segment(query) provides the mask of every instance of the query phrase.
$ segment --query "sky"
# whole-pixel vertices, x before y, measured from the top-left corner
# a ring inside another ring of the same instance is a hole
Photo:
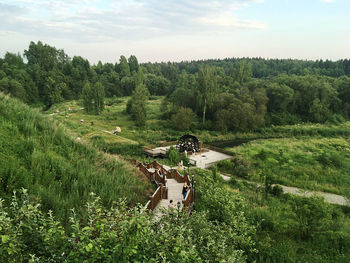
[[[116,63],[121,55],[135,55],[140,62],[153,62],[210,59],[233,57],[258,57],[269,58],[326,59],[334,60],[350,58],[350,0],[195,0],[77,0],[0,0],[0,56],[3,57],[6,52],[23,54],[24,50],[28,48],[30,41],[40,41],[65,51],[70,57],[79,56],[86,58],[94,65],[97,61]]]

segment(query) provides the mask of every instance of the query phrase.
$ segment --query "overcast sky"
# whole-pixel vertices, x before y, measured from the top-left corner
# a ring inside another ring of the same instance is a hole
[[[40,41],[64,50],[70,56],[81,55],[92,63],[103,62],[117,62],[121,55],[129,56],[134,53],[141,62],[170,61],[233,57],[297,58],[302,59],[333,59],[350,58],[350,0],[225,0],[221,1],[203,0],[123,0],[117,1],[95,0],[0,0],[0,57],[4,55],[6,51],[23,54],[23,50],[28,48],[30,41]]]

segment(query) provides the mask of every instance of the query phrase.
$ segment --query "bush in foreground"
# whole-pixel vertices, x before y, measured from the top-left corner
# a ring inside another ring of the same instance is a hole
[[[141,207],[128,208],[123,200],[114,204],[110,210],[106,210],[101,206],[99,198],[91,195],[91,201],[87,203],[87,224],[78,220],[73,209],[70,219],[69,232],[55,219],[50,211],[47,216],[41,212],[40,204],[30,202],[26,190],[23,189],[21,199],[14,195],[10,206],[6,208],[0,200],[0,262],[7,262],[200,262],[204,261],[213,262],[245,262],[243,251],[237,248],[236,244],[231,241],[238,237],[234,230],[223,224],[221,225],[207,220],[206,212],[194,213],[190,216],[182,213],[170,215],[164,215],[158,222],[151,214],[142,211]]]

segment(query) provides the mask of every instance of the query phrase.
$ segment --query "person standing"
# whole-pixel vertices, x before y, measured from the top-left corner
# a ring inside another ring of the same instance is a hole
[[[189,188],[187,184],[187,182],[185,182],[183,186],[182,192],[183,196],[183,199],[185,199],[187,193]]]

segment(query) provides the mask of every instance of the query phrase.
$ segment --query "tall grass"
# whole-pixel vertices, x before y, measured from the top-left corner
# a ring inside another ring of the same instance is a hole
[[[107,207],[120,198],[126,198],[131,205],[137,202],[144,202],[150,186],[143,178],[138,176],[133,168],[121,161],[104,154],[93,148],[83,144],[66,135],[64,128],[56,122],[16,100],[0,94],[0,197],[9,200],[13,192],[23,187],[28,189],[32,197],[41,199],[44,210],[54,210],[57,216],[66,221],[70,209],[74,208],[83,216],[85,212],[82,204],[86,202],[91,191],[101,197],[103,204]]]
[[[231,150],[241,155],[253,169],[251,169],[250,180],[262,181],[265,175],[271,175],[275,183],[278,183],[313,190],[318,190],[340,194],[344,194],[350,187],[350,143],[348,139],[342,138],[302,137],[304,138],[289,138],[257,140],[235,148],[231,148]],[[231,169],[234,174],[234,169]]]

